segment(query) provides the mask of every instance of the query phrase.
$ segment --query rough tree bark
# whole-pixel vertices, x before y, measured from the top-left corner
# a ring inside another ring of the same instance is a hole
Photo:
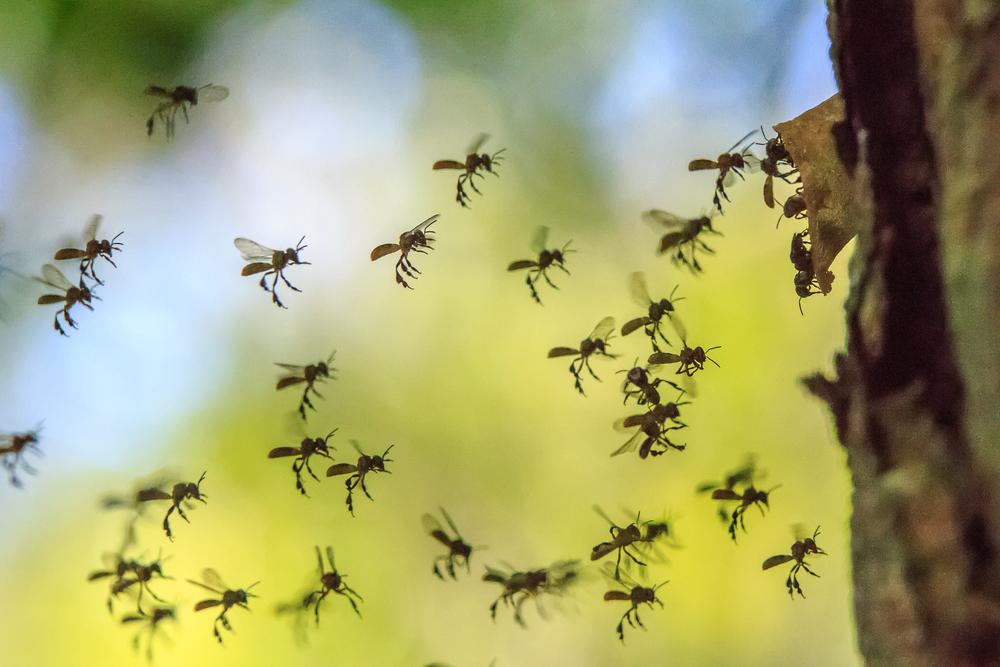
[[[1000,665],[1000,327],[1000,3],[995,0],[829,0],[832,50],[846,115],[833,134],[855,198],[870,205],[857,221],[858,242],[852,263],[846,352],[836,357],[837,378],[813,376],[805,384],[830,404],[848,458],[854,484],[852,529],[856,616],[861,653],[871,665]]]

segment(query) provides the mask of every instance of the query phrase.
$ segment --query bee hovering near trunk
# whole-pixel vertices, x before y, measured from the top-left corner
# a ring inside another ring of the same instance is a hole
[[[470,559],[473,551],[483,547],[474,547],[465,542],[451,518],[443,508],[439,510],[455,537],[450,537],[435,517],[428,513],[423,514],[422,519],[423,527],[428,534],[448,549],[448,553],[438,556],[434,559],[433,572],[439,579],[444,579],[439,564],[444,562],[444,569],[453,580],[457,579],[455,571],[456,564],[465,566],[466,570],[470,573]]]
[[[223,641],[219,628],[220,626],[228,631],[234,632],[226,616],[232,607],[240,607],[249,611],[248,599],[257,596],[249,592],[253,588],[260,582],[256,582],[243,589],[232,589],[225,584],[215,569],[205,568],[202,574],[202,581],[186,580],[190,583],[212,592],[216,597],[199,601],[194,608],[196,612],[205,609],[222,606],[222,610],[213,622],[213,634],[221,645]]]
[[[456,201],[463,207],[468,208],[471,197],[464,189],[464,185],[469,185],[476,194],[482,194],[475,185],[474,179],[484,177],[482,172],[489,172],[495,176],[499,176],[494,169],[503,159],[500,155],[507,149],[502,149],[492,154],[479,153],[480,148],[490,137],[484,133],[477,136],[466,150],[466,156],[464,161],[452,160],[440,160],[434,163],[433,170],[440,170],[451,169],[464,171],[458,176]]]
[[[580,343],[579,348],[559,347],[552,348],[548,353],[548,358],[553,358],[567,356],[574,356],[568,369],[575,379],[574,386],[581,395],[585,395],[582,384],[582,372],[585,368],[595,380],[601,381],[590,365],[590,358],[595,355],[615,359],[618,355],[607,352],[608,342],[615,328],[615,319],[609,316],[602,319],[596,326],[590,335]]]
[[[120,232],[111,239],[98,240],[96,235],[103,216],[93,215],[85,228],[83,236],[85,243],[83,248],[64,248],[56,252],[54,256],[54,260],[80,259],[80,288],[85,287],[83,278],[88,277],[94,280],[97,285],[104,285],[103,281],[97,276],[94,267],[97,259],[102,258],[117,269],[117,266],[112,258],[114,252],[120,252],[124,245],[118,240],[124,232]]]
[[[623,554],[639,566],[645,566],[646,562],[640,561],[636,554],[629,551],[629,547],[638,552],[637,544],[643,543],[643,525],[637,512],[635,521],[623,528],[619,526],[602,511],[596,504],[593,509],[610,525],[609,532],[612,540],[599,543],[593,547],[590,557],[590,561],[596,561],[613,552],[617,552],[617,556],[614,571],[614,580],[620,580],[621,559]]]
[[[638,449],[639,459],[645,459],[649,456],[659,456],[671,449],[682,451],[686,448],[686,444],[677,444],[670,440],[669,433],[686,427],[687,425],[679,419],[680,413],[679,406],[688,404],[690,402],[669,402],[665,404],[655,404],[647,412],[626,417],[616,422],[614,426],[616,430],[627,432],[631,428],[639,427],[624,444],[610,454],[614,457]],[[668,421],[672,422],[669,426]]]
[[[794,560],[795,562],[786,580],[787,591],[791,599],[794,600],[794,593],[798,593],[801,597],[805,598],[796,575],[801,568],[808,573],[816,577],[820,576],[812,571],[806,563],[805,558],[811,554],[826,555],[825,551],[817,546],[816,537],[821,533],[818,526],[810,538],[800,539],[793,543],[790,549],[790,554],[775,555],[766,559],[762,565],[762,571]]]
[[[638,405],[648,405],[653,406],[660,403],[661,397],[658,388],[660,384],[665,383],[677,391],[679,397],[686,393],[684,389],[675,383],[658,377],[651,377],[663,367],[656,365],[639,366],[637,359],[632,368],[618,371],[619,375],[624,372],[626,376],[622,386],[622,391],[625,397],[622,404],[626,404],[630,398],[634,398]]]
[[[331,477],[345,474],[349,475],[345,482],[347,493],[346,504],[350,513],[354,517],[353,494],[354,490],[359,486],[366,497],[373,500],[367,490],[365,483],[365,478],[367,474],[375,472],[382,473],[390,473],[384,465],[392,461],[387,455],[394,445],[390,445],[381,455],[370,456],[364,453],[357,441],[351,439],[351,443],[359,455],[357,464],[339,463],[331,465],[327,470],[326,476]]]
[[[326,546],[326,554],[331,570],[325,571],[319,546],[315,547],[318,564],[320,584],[320,588],[309,593],[302,604],[306,607],[313,606],[316,625],[319,625],[319,610],[321,602],[331,593],[336,593],[346,598],[357,615],[362,617],[355,598],[359,602],[364,599],[344,582],[347,575],[338,572],[335,564],[333,551],[332,547]]]
[[[635,303],[647,310],[646,315],[629,320],[622,326],[621,333],[623,337],[641,328],[650,340],[654,352],[659,352],[658,338],[669,347],[670,343],[662,329],[663,321],[668,319],[682,337],[687,334],[675,313],[675,303],[684,299],[674,297],[677,287],[676,285],[668,297],[655,300],[650,296],[645,276],[642,272],[636,272],[630,275],[629,281],[630,293]]]
[[[175,125],[175,118],[178,111],[182,112],[186,123],[189,123],[188,112],[188,107],[197,106],[199,102],[220,102],[229,96],[229,89],[219,85],[209,84],[199,87],[178,86],[172,89],[151,85],[146,88],[145,94],[164,99],[146,121],[147,135],[152,137],[155,127],[155,122],[157,118],[164,127],[167,139],[174,137]]]
[[[415,280],[420,271],[415,267],[409,257],[411,252],[426,254],[428,250],[433,249],[434,236],[435,232],[429,229],[441,215],[435,214],[410,230],[401,234],[397,243],[384,243],[374,248],[370,254],[370,258],[373,262],[385,256],[400,252],[400,257],[395,264],[395,274],[396,282],[403,287],[413,289],[403,277],[402,273]]]
[[[525,626],[522,614],[522,606],[529,598],[534,600],[540,616],[545,617],[539,601],[541,594],[562,595],[579,576],[579,563],[575,560],[566,560],[556,562],[547,568],[525,571],[518,571],[507,565],[507,572],[486,566],[486,574],[482,577],[483,581],[497,583],[503,586],[503,592],[490,606],[491,618],[495,621],[497,606],[501,602],[514,608],[514,619],[521,627]]]
[[[709,493],[719,489],[735,492],[737,485],[742,487],[752,483],[754,478],[763,475],[757,470],[755,461],[750,457],[743,467],[729,472],[725,477],[723,482],[713,481],[707,481],[700,484],[696,487],[696,493],[701,494]],[[718,515],[720,520],[724,525],[730,522],[730,512],[728,503],[720,502],[718,506]]]
[[[145,502],[159,500],[171,500],[171,505],[167,511],[162,524],[166,536],[173,542],[173,536],[169,521],[171,515],[175,510],[186,522],[191,523],[184,512],[183,506],[187,500],[196,500],[206,504],[206,495],[200,491],[200,486],[206,475],[204,471],[197,482],[180,482],[174,485],[170,493],[157,488],[146,489],[139,492],[138,501]]]
[[[528,269],[525,281],[535,302],[542,306],[536,287],[537,281],[541,278],[554,289],[558,289],[547,274],[548,270],[555,267],[570,275],[565,266],[566,255],[574,251],[569,249],[570,240],[560,249],[550,249],[546,248],[549,231],[548,227],[543,226],[538,228],[532,241],[531,248],[538,255],[537,259],[516,260],[508,266],[508,271],[514,271]]]
[[[765,516],[765,508],[769,510],[769,495],[781,485],[777,485],[766,491],[758,490],[750,482],[740,494],[732,489],[717,489],[712,492],[712,500],[735,501],[739,503],[731,515],[728,531],[735,544],[736,540],[737,523],[741,529],[746,532],[744,521],[745,512],[752,506],[757,506],[762,516]]]
[[[146,654],[147,660],[152,661],[153,655],[153,642],[162,622],[176,619],[176,609],[171,606],[156,606],[148,613],[139,613],[123,616],[120,622],[124,625],[142,625],[133,638],[132,643],[134,650],[138,651],[143,632],[148,634]]]
[[[58,291],[53,294],[45,294],[39,297],[37,302],[40,306],[56,303],[64,303],[63,307],[57,311],[53,323],[53,327],[60,335],[68,336],[59,322],[60,313],[67,325],[75,329],[77,325],[70,315],[70,311],[74,305],[79,304],[92,311],[91,299],[97,299],[90,288],[84,285],[81,277],[81,286],[73,285],[58,268],[50,264],[44,264],[41,270],[42,276],[36,280]]]
[[[664,352],[652,353],[647,360],[650,365],[678,363],[677,374],[683,374],[691,377],[697,372],[704,369],[705,362],[709,361],[718,367],[720,365],[708,356],[708,352],[722,347],[715,346],[704,349],[700,346],[692,348],[684,341],[682,341],[682,348],[679,354]]]
[[[271,249],[246,238],[238,238],[234,240],[234,245],[239,251],[244,261],[248,262],[241,271],[241,275],[246,276],[262,273],[259,284],[265,292],[271,293],[273,303],[281,308],[286,308],[276,293],[277,283],[280,278],[287,287],[296,292],[302,292],[288,281],[283,272],[290,266],[297,265],[308,265],[312,263],[300,260],[300,253],[309,246],[303,244],[304,235],[295,248],[287,248],[283,251]],[[273,279],[269,288],[267,282],[268,277],[273,275]]]
[[[762,126],[760,135],[765,139],[765,143],[756,142],[756,145],[762,145],[765,149],[765,156],[760,162],[760,169],[766,176],[763,188],[763,196],[765,204],[770,208],[774,208],[775,201],[773,191],[774,178],[778,178],[790,184],[789,178],[798,173],[793,161],[784,144],[782,138],[779,133],[774,137],[768,138]],[[782,173],[781,169],[783,166],[788,167],[788,171]]]
[[[642,214],[643,220],[658,229],[663,228],[667,230],[661,238],[657,251],[659,255],[671,253],[671,260],[674,265],[686,267],[693,274],[699,274],[703,269],[697,257],[698,252],[711,255],[716,251],[705,242],[706,235],[722,235],[712,227],[711,216],[703,216],[695,218],[683,218],[658,209],[651,209]]]
[[[713,197],[713,202],[717,210],[722,213],[722,199],[730,202],[726,189],[733,181],[731,174],[737,176],[744,181],[743,171],[748,169],[751,165],[752,154],[750,150],[752,143],[747,144],[737,152],[738,147],[753,136],[758,131],[754,130],[743,137],[723,153],[715,160],[705,159],[696,159],[691,161],[688,166],[689,171],[712,170],[719,170]]]
[[[165,601],[157,596],[149,587],[149,583],[153,578],[166,579],[172,578],[165,576],[162,570],[162,559],[158,558],[150,563],[143,563],[137,560],[129,561],[125,574],[116,578],[111,584],[110,595],[115,597],[137,586],[138,593],[136,599],[137,611],[143,614],[142,597],[145,592],[155,600],[161,603]],[[110,597],[108,601],[109,611],[111,608],[111,602]]]
[[[646,587],[639,584],[631,578],[626,576],[623,582],[616,577],[613,582],[617,582],[619,587],[605,592],[603,599],[607,601],[625,601],[630,603],[630,608],[625,612],[616,626],[615,630],[620,641],[624,644],[624,625],[627,622],[631,628],[638,628],[646,629],[638,614],[640,605],[648,605],[651,609],[656,603],[663,609],[663,604],[657,597],[656,592],[669,581],[664,581],[654,587]]]
[[[334,448],[327,441],[337,432],[336,428],[325,437],[314,438],[304,437],[299,447],[289,446],[283,446],[272,449],[268,454],[268,458],[273,459],[294,456],[292,468],[296,481],[296,489],[304,496],[308,496],[303,483],[302,474],[303,468],[316,482],[320,481],[309,465],[309,461],[312,456],[319,456],[332,460],[330,450]]]
[[[305,386],[298,410],[303,420],[307,418],[306,408],[316,410],[309,397],[311,391],[317,398],[323,398],[316,388],[316,385],[330,379],[336,379],[336,374],[337,369],[331,366],[337,351],[333,351],[328,359],[304,366],[280,363],[275,364],[288,373],[279,378],[276,387],[276,391],[292,386],[297,386],[305,382]]]
[[[25,454],[30,453],[41,456],[42,452],[38,445],[41,428],[40,424],[34,430],[16,433],[0,434],[0,464],[6,472],[9,478],[9,484],[20,489],[23,485],[18,476],[19,469],[26,473],[34,475],[38,472],[26,461]]]

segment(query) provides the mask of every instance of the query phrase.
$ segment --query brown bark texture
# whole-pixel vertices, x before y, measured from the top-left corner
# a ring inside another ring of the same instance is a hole
[[[851,266],[851,293],[847,305],[847,350],[836,357],[836,378],[808,377],[805,384],[831,406],[853,478],[852,552],[859,645],[866,662],[875,665],[1000,665],[1000,246],[1000,1],[984,0],[829,0],[832,55],[842,93],[844,121],[832,123],[831,134],[842,173],[830,187],[851,189],[840,201],[859,203],[837,223],[809,222],[815,251],[820,233],[856,228],[858,241]],[[819,177],[802,181],[806,191],[824,187]]]

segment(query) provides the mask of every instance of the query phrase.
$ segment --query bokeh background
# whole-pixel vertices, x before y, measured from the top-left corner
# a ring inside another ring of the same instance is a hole
[[[84,580],[120,542],[124,515],[100,511],[97,500],[159,470],[194,479],[205,469],[209,505],[196,508],[170,544],[159,529],[160,505],[139,525],[140,554],[170,556],[158,592],[179,605],[180,617],[155,648],[156,663],[195,665],[488,665],[857,665],[849,573],[849,481],[824,408],[800,388],[797,378],[828,365],[843,336],[844,263],[832,294],[796,305],[787,253],[793,222],[775,232],[776,213],[762,205],[760,176],[736,188],[705,273],[695,278],[654,254],[659,235],[638,217],[651,206],[695,216],[710,207],[712,176],[686,172],[688,159],[714,156],[752,128],[790,118],[834,93],[822,0],[319,2],[8,0],[0,4],[0,210],[4,266],[31,276],[96,213],[104,214],[104,232],[126,231],[117,271],[105,266],[96,312],[77,312],[80,329],[62,340],[51,329],[52,308],[34,305],[42,287],[0,272],[0,430],[24,430],[44,420],[44,458],[21,491],[0,483],[0,663],[10,666],[144,664],[130,646],[131,633],[104,609],[105,586]],[[686,412],[688,450],[648,460],[607,455],[624,440],[610,425],[625,414],[614,372],[648,351],[640,335],[612,341],[620,360],[595,362],[604,383],[588,382],[588,398],[575,394],[565,361],[544,358],[550,346],[576,344],[606,314],[624,321],[640,313],[628,298],[627,275],[645,270],[654,293],[677,290],[692,343],[723,346],[712,355],[721,363],[697,376],[698,397]],[[650,581],[671,580],[661,592],[667,609],[642,614],[649,631],[632,631],[623,647],[612,631],[624,607],[600,600],[606,584],[595,571],[543,620],[529,604],[525,631],[502,609],[494,624],[487,611],[499,588],[480,581],[483,563],[538,567],[563,558],[582,558],[607,534],[594,503],[623,521],[628,510],[673,517],[682,547],[651,568]],[[293,392],[275,393],[276,362],[308,363],[334,350],[339,374],[305,428],[312,435],[340,428],[333,442],[346,459],[351,437],[377,452],[394,443],[392,473],[369,480],[375,503],[359,498],[356,519],[347,514],[340,480],[311,485],[308,501],[296,493],[287,461],[267,460],[267,450],[302,438]],[[753,452],[775,490],[767,518],[753,513],[737,547],[694,486],[738,465]],[[313,544],[334,545],[339,565],[365,599],[361,622],[341,600],[329,600],[319,629],[275,617],[273,607],[298,595],[314,574]],[[287,295],[288,310],[278,310],[241,269],[236,235],[284,248],[304,234],[311,263],[288,274],[304,293]],[[505,273],[506,263],[527,256],[533,230],[542,223],[577,249],[558,293],[543,290],[544,308],[531,302],[522,276]],[[145,136],[144,121],[156,102],[141,93],[147,84],[227,84],[231,98],[195,108],[172,142]],[[190,611],[201,591],[183,582],[210,565],[236,586],[260,579],[252,614],[236,610],[224,649],[211,638],[211,613]],[[438,242],[412,292],[394,285],[391,261],[368,262],[369,249],[439,211]],[[432,161],[455,156],[483,129],[493,134],[487,149],[507,148],[507,160],[466,211],[454,203],[454,173],[431,172]],[[430,574],[437,547],[421,530],[421,513],[446,506],[469,541],[490,546],[473,557],[473,574],[444,584]],[[788,601],[782,570],[760,572],[763,558],[787,550],[796,524],[823,526],[820,578],[804,580],[808,600]]]

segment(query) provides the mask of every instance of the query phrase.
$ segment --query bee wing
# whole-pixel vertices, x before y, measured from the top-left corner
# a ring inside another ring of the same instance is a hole
[[[466,156],[474,153],[478,153],[483,144],[490,138],[490,135],[486,133],[481,133],[476,136],[468,146],[466,150]]]
[[[121,620],[121,624],[126,624],[140,621],[144,621],[148,620],[148,616],[137,614],[128,614],[130,615],[123,616]]]
[[[361,455],[365,455],[365,452],[361,448],[359,441],[355,439],[350,439],[349,441],[353,448]]]
[[[305,365],[288,364],[285,363],[275,362],[275,365],[293,374],[299,375],[303,374],[305,369]]]
[[[613,428],[617,431],[623,433],[629,433],[637,426],[641,425],[645,415],[643,414],[637,414],[622,418],[613,423]]]
[[[439,160],[434,163],[432,167],[433,170],[452,169],[465,170],[465,164],[455,160],[446,159],[444,160]]]
[[[762,565],[762,570],[766,570],[793,560],[793,556],[787,554],[783,554],[770,557],[765,560]]]
[[[588,338],[592,340],[604,340],[615,330],[615,320],[612,316],[607,316],[600,321],[595,327],[593,331]]]
[[[222,600],[214,599],[207,599],[199,602],[194,606],[194,611],[199,611],[216,606],[223,604]],[[192,581],[189,583],[198,583]],[[221,594],[221,590],[219,593]]]
[[[626,336],[649,322],[649,318],[643,315],[642,317],[636,318],[627,322],[622,326],[621,333],[622,336]]]
[[[537,267],[538,263],[534,260],[518,260],[511,263],[508,267],[507,271],[514,271],[524,269]]]
[[[222,579],[218,572],[212,568],[205,568],[202,572],[202,581],[210,586],[224,591],[230,589]]]
[[[695,171],[717,169],[719,165],[716,161],[707,159],[696,159],[691,161],[690,160],[688,167],[689,171]]]
[[[679,337],[683,340],[687,339],[687,331],[685,326],[679,317],[674,314],[670,314],[669,318],[673,329],[677,333]]]
[[[334,552],[332,546],[326,546],[325,550],[328,561],[333,569],[335,570],[336,568],[334,556]]]
[[[228,88],[224,86],[212,84],[208,84],[198,88],[198,98],[199,102],[218,102],[224,100],[229,96],[230,92]]]
[[[600,506],[595,504],[591,507],[596,513],[610,525],[613,526],[617,525],[603,510]]]
[[[371,251],[370,256],[371,261],[375,261],[387,255],[400,251],[400,245],[395,243],[384,243],[376,247]]]
[[[717,500],[738,500],[742,498],[741,495],[730,489],[717,489],[712,492],[712,499]]]
[[[636,304],[645,308],[649,306],[653,301],[649,294],[646,278],[644,272],[633,272],[629,278],[629,288],[631,297]]]
[[[299,448],[288,446],[283,446],[272,449],[268,454],[268,458],[278,458],[292,456],[296,456],[301,453]]]
[[[145,502],[155,500],[172,500],[172,495],[160,489],[154,488],[141,490],[137,493],[136,498],[137,502]]]
[[[759,130],[755,129],[749,132],[731,146],[725,153],[731,153],[738,147],[756,134]]]
[[[51,264],[44,264],[41,269],[41,278],[35,278],[39,281],[50,286],[64,291],[74,287],[65,276],[58,268]]]
[[[641,219],[649,224],[663,226],[672,229],[679,229],[687,226],[689,220],[659,209],[650,209],[641,214]]]
[[[411,233],[421,230],[425,231],[431,225],[440,217],[440,214],[436,214],[431,216],[412,229],[408,232]]]
[[[146,95],[148,95],[172,99],[172,95],[171,91],[167,89],[160,86],[150,85],[144,91]]]
[[[611,456],[615,456],[634,451],[639,443],[642,436],[643,436],[643,432],[639,429],[632,437],[616,450],[612,452]]]
[[[577,349],[566,347],[556,347],[551,349],[548,353],[547,357],[552,358],[566,356],[574,356],[579,354],[579,351]]]
[[[270,263],[275,250],[269,248],[247,238],[242,237],[234,239],[234,244],[240,253],[243,259],[248,262],[266,262]]]
[[[717,482],[704,482],[696,486],[695,491],[700,494],[706,493],[710,491],[713,491],[721,485]]]
[[[647,361],[649,364],[660,365],[676,363],[682,360],[679,355],[672,353],[658,352],[660,353],[654,353],[649,356]]]
[[[422,524],[426,532],[432,537],[446,546],[448,546],[450,542],[446,533],[438,520],[427,512],[422,517]]]
[[[326,472],[326,476],[329,477],[352,473],[357,470],[357,466],[353,464],[343,463],[337,463],[339,464],[334,464],[329,467]]]
[[[544,249],[545,251],[550,229],[546,226],[539,226],[535,232],[532,238],[530,247],[532,251],[539,255]]]
[[[448,524],[451,529],[458,538],[461,538],[461,535],[459,531],[450,516],[445,509],[441,506],[440,510],[445,520]]]
[[[90,219],[84,229],[83,238],[87,241],[95,240],[102,218],[101,214],[95,214]]]

